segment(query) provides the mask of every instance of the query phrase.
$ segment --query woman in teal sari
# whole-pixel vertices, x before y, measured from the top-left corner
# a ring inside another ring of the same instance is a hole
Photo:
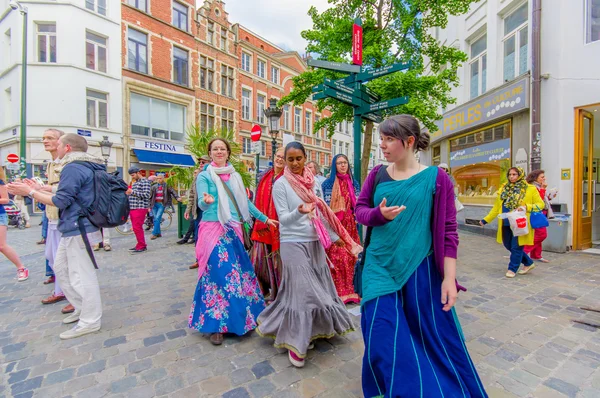
[[[356,206],[357,221],[369,227],[370,241],[366,247],[365,262],[362,277],[362,328],[365,345],[362,378],[364,397],[488,397],[467,350],[454,308],[458,290],[465,290],[455,281],[458,239],[453,186],[448,176],[438,168],[421,166],[414,154],[429,147],[429,136],[421,131],[417,120],[407,115],[398,115],[388,119],[380,125],[381,149],[390,166],[374,168],[366,180]]]

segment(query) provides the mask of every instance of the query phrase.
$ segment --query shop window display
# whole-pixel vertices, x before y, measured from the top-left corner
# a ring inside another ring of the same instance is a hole
[[[450,162],[451,173],[456,182],[455,191],[459,199],[463,204],[492,205],[499,189],[506,181],[506,173],[510,167],[511,130],[510,122],[490,127],[450,140]]]

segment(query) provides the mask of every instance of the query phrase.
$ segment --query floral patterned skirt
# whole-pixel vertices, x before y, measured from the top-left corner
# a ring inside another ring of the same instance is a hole
[[[259,287],[253,266],[240,240],[232,228],[226,228],[224,234],[220,237],[209,258],[206,270],[198,281],[189,317],[189,327],[203,333],[232,333],[238,335],[243,335],[257,327],[256,320],[265,307],[264,299]]]

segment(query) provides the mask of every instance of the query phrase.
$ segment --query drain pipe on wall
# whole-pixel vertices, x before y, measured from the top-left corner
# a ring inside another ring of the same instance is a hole
[[[531,99],[531,151],[530,153],[531,171],[541,169],[541,127],[540,123],[541,117],[541,34],[541,22],[542,0],[532,0],[532,76]]]

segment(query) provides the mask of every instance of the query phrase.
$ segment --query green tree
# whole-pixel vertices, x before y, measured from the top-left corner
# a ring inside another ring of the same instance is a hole
[[[302,37],[308,42],[307,53],[317,54],[317,59],[350,63],[352,47],[352,27],[355,17],[361,17],[363,27],[363,67],[367,69],[382,67],[401,62],[412,62],[412,68],[408,71],[394,73],[371,81],[366,85],[384,100],[409,95],[410,103],[384,111],[383,116],[402,113],[410,114],[416,117],[428,128],[433,131],[437,130],[434,122],[442,117],[437,111],[456,101],[450,95],[451,88],[458,85],[457,69],[467,58],[466,54],[448,44],[438,42],[434,35],[437,29],[446,27],[449,15],[459,15],[467,12],[471,4],[478,0],[329,0],[330,8],[320,14],[314,6],[308,12],[314,28],[301,32]],[[320,69],[306,71],[293,79],[294,88],[290,94],[281,99],[280,104],[293,102],[296,106],[302,104],[310,97],[312,87],[322,83],[325,77],[337,79],[347,76],[342,73]],[[332,111],[331,117],[323,118],[313,126],[315,131],[326,127],[331,137],[336,124],[344,120],[352,121],[353,107],[330,98],[317,101],[317,108],[321,111],[327,107]],[[373,122],[363,120],[364,143],[362,157],[362,178],[366,177],[371,150]]]
[[[222,138],[228,141],[232,150],[232,154],[230,161],[236,171],[240,173],[245,186],[250,186],[253,182],[252,176],[248,172],[245,166],[239,158],[241,151],[240,144],[236,141],[235,131],[231,130],[224,131],[220,130],[214,130],[202,131],[199,125],[193,125],[188,128],[186,136],[186,147],[195,159],[208,154],[208,145],[211,140],[215,138]],[[170,173],[170,177],[166,180],[168,184],[174,187],[181,186],[187,190],[193,182],[193,177],[194,167],[174,166],[164,170]]]

